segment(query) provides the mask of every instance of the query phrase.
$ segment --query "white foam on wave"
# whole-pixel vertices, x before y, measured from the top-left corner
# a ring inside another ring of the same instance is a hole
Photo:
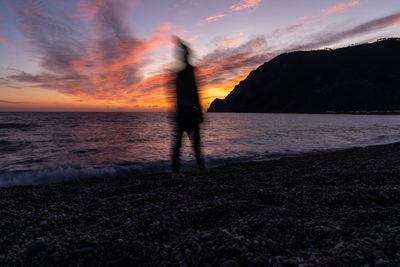
[[[356,145],[366,146],[371,145],[380,145],[389,144],[393,143],[400,142],[400,134],[396,134],[394,135],[383,135],[375,137],[371,139],[360,141],[362,142],[357,142]]]
[[[6,187],[22,185],[45,184],[65,181],[75,179],[83,179],[95,177],[99,178],[106,177],[112,178],[119,177],[125,177],[136,174],[141,174],[159,172],[168,170],[168,165],[165,163],[160,163],[156,164],[150,164],[146,165],[138,164],[126,166],[117,166],[119,165],[98,168],[90,167],[60,166],[53,167],[30,171],[18,172],[9,172],[0,174],[0,187]]]

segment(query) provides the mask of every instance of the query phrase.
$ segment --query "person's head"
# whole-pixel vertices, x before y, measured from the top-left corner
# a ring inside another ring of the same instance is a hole
[[[176,36],[174,36],[172,37],[173,41],[178,48],[176,52],[176,56],[178,60],[186,64],[189,64],[189,59],[190,51],[189,47],[185,44],[183,40]]]

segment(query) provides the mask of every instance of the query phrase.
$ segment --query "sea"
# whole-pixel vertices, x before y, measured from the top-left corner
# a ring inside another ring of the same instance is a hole
[[[90,177],[128,177],[136,174],[170,172],[170,155],[173,132],[171,113],[132,112],[122,113],[83,113],[75,112],[61,113],[0,113],[0,187],[8,186],[50,183],[73,179],[84,179]],[[348,148],[391,143],[400,141],[400,115],[350,115],[328,114],[264,114],[242,113],[205,113],[205,120],[201,127],[201,141],[207,167],[237,162],[274,159],[286,156],[293,156],[306,153],[330,151]],[[190,140],[186,135],[183,141],[181,157],[183,169],[192,169],[196,167]]]

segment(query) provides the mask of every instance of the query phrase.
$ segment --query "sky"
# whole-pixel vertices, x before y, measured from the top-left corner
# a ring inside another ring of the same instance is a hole
[[[175,62],[174,45],[171,40],[175,34],[190,44],[192,51],[191,63],[195,66],[202,106],[205,111],[214,98],[223,98],[252,70],[282,53],[298,50],[309,50],[342,47],[376,40],[381,38],[400,37],[400,0],[227,0],[4,0],[0,0],[0,111],[166,111],[173,105],[172,93],[174,81],[174,74],[179,68]]]

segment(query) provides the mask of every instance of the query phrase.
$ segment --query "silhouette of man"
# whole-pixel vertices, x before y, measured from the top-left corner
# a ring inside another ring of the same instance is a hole
[[[194,74],[194,67],[189,62],[190,49],[178,37],[174,37],[174,40],[179,49],[177,56],[179,61],[183,64],[183,68],[177,73],[176,82],[177,111],[175,118],[175,133],[172,150],[172,178],[180,177],[180,151],[182,140],[183,132],[186,132],[191,140],[194,150],[198,166],[200,169],[204,169],[204,162],[201,150],[199,125],[203,120],[201,108],[199,100],[197,87]]]

